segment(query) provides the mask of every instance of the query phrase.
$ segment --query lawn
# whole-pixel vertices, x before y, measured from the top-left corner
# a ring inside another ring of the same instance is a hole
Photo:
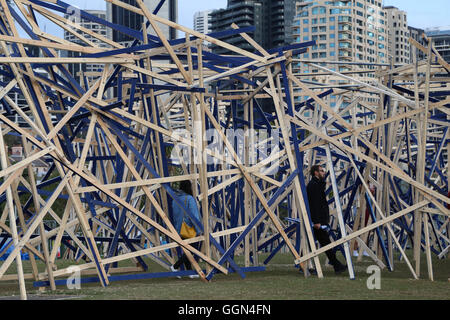
[[[39,295],[44,298],[48,295],[63,295],[76,296],[80,299],[87,300],[141,300],[145,299],[154,300],[226,300],[318,300],[322,299],[355,300],[417,300],[450,300],[450,263],[448,259],[444,260],[433,259],[435,281],[428,280],[425,255],[422,259],[421,280],[414,280],[405,262],[397,259],[394,264],[395,270],[391,272],[384,268],[381,273],[381,289],[368,290],[367,281],[370,275],[366,272],[368,267],[374,264],[370,258],[364,257],[362,262],[355,263],[356,280],[350,280],[347,273],[335,275],[332,268],[323,264],[324,278],[319,280],[316,276],[305,278],[293,265],[293,257],[289,254],[278,254],[267,267],[266,271],[260,272],[247,272],[245,280],[235,273],[227,275],[216,274],[208,284],[197,279],[181,278],[162,278],[142,280],[135,280],[111,282],[109,286],[104,288],[98,283],[81,284],[81,290],[70,290],[64,286],[58,286],[56,292],[49,290],[42,292],[33,287],[31,279],[27,281],[27,291],[29,295]],[[0,296],[6,296],[19,295],[18,283],[13,281],[1,281],[0,286]],[[150,262],[150,272],[161,272],[166,271],[161,267]],[[59,261],[60,267],[71,265],[71,261]],[[24,261],[26,270],[30,270],[29,261]],[[14,273],[14,266],[10,267],[9,273]],[[42,273],[44,267],[41,263],[39,269]],[[120,266],[127,266],[123,262]]]

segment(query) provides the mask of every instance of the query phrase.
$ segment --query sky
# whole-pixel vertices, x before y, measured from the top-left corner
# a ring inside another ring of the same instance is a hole
[[[423,29],[439,27],[450,30],[450,20],[448,16],[450,13],[450,0],[428,0],[424,6],[424,0],[384,0],[384,5],[392,5],[407,12],[408,14],[409,25],[414,27]],[[227,0],[178,0],[178,23],[189,28],[193,28],[193,17],[195,12],[204,10],[225,8],[227,4]],[[66,0],[65,2],[69,3],[82,9],[106,9],[106,2],[102,0]],[[48,28],[46,32],[51,32]]]
[[[425,29],[430,28],[442,27],[447,30],[450,30],[450,21],[449,17],[450,11],[450,0],[430,0],[426,1],[420,0],[385,0],[384,3],[385,6],[391,5],[407,12],[408,16],[408,24],[413,27]]]

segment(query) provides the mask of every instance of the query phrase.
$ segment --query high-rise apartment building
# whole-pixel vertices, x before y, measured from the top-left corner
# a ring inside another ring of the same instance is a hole
[[[386,18],[381,1],[365,0],[328,1],[324,0],[304,0],[297,2],[296,15],[294,19],[293,31],[295,42],[316,41],[316,45],[310,48],[309,52],[298,57],[306,60],[329,61],[336,61],[336,65],[327,64],[326,67],[336,72],[358,71],[370,69],[375,67],[355,65],[354,63],[388,63],[388,34]],[[306,80],[317,81],[322,79],[328,83],[345,84],[345,80],[334,77],[328,79],[315,77],[314,74],[322,71],[303,63],[295,63],[294,72],[303,74],[302,79]],[[331,95],[328,99],[331,107],[344,107],[350,102]],[[372,81],[374,76],[372,72],[352,75],[362,81]],[[367,94],[362,96],[365,102],[375,105],[379,102],[378,96]],[[351,62],[351,65],[340,64],[340,62]]]
[[[244,1],[236,0],[228,0],[227,8],[213,11],[211,14],[211,29],[213,33],[230,29],[230,24],[235,23],[240,27],[255,26],[254,32],[249,33],[257,43],[267,50],[292,43],[292,24],[295,13],[295,6],[296,0],[248,0]],[[239,35],[236,35],[221,39],[225,41],[245,50],[254,51],[256,50]],[[227,54],[231,52],[213,46],[213,52],[221,54]]]
[[[107,17],[110,22],[130,28],[138,31],[142,30],[142,26],[145,19],[140,15],[108,2],[107,5]],[[162,17],[173,22],[177,22],[178,8],[178,0],[166,0],[165,2],[158,12],[158,16]],[[133,41],[133,38],[118,31],[112,30],[108,28],[109,36],[113,41],[124,43]],[[161,24],[158,24],[167,40],[172,40],[177,38],[177,30]],[[160,1],[158,0],[144,0],[144,4],[149,8],[150,12],[154,12]],[[135,0],[120,0],[123,2],[138,7],[138,6]],[[156,34],[150,25],[148,29],[148,34],[155,35]]]
[[[409,32],[406,12],[397,8],[393,6],[385,6],[384,9],[386,13],[388,36],[388,46],[389,54],[392,58],[394,64],[410,64],[410,46],[408,41],[410,33]]]
[[[29,124],[25,122],[19,114],[15,112],[10,114],[2,112],[8,110],[8,101],[10,98],[15,105],[16,105],[29,115],[32,120],[33,116],[29,114],[29,105],[26,100],[24,95],[20,89],[19,85],[17,83],[6,95],[2,100],[2,103],[0,103],[0,113],[3,113],[7,118],[22,127],[29,127]],[[25,44],[24,47],[28,57],[43,57],[42,51],[37,47],[31,45]],[[10,79],[9,75],[10,70],[8,70],[7,65],[0,65],[0,82],[2,86],[6,86]],[[48,76],[44,70],[40,69],[36,71],[39,76]],[[10,105],[9,109],[11,109]]]
[[[205,34],[207,34],[211,33],[210,16],[210,12],[211,14],[212,10],[209,10],[205,11],[195,12],[194,17],[193,26],[195,31]]]
[[[215,10],[210,14],[211,18],[211,31],[214,32],[229,30],[232,23],[236,24],[241,27],[255,26],[255,32],[249,32],[249,34],[255,41],[261,45],[264,43],[262,18],[263,10],[262,4],[258,1],[238,1],[228,0],[227,8],[223,9]],[[221,40],[247,51],[254,51],[254,48],[244,39],[238,35],[222,37]],[[213,52],[219,54],[230,54],[232,53],[224,48],[212,45]]]
[[[80,82],[82,76],[87,74],[89,81],[97,76],[94,75],[100,70],[103,70],[103,65],[97,64],[67,64],[68,71]],[[70,20],[80,26],[96,33],[104,37],[107,37],[107,29],[104,25],[84,19],[75,13],[76,14],[66,14],[65,18]],[[65,29],[64,35],[64,39],[77,44],[84,45],[84,41]],[[106,47],[107,45],[103,42],[89,34],[83,33],[84,38],[92,43],[100,47]],[[102,19],[106,19],[106,10],[84,10],[89,14]],[[64,51],[61,56],[68,57],[80,57],[82,54],[78,52],[68,51]],[[74,31],[79,32],[79,29]],[[81,73],[82,70],[83,75]]]
[[[424,40],[422,36],[425,32],[423,29],[421,29],[409,26],[408,28],[409,32],[409,36],[416,41],[421,44],[424,45]],[[410,63],[414,62],[413,61],[413,50],[416,50],[416,60],[421,60],[425,58],[425,54],[421,51],[416,49],[415,45],[410,45]]]
[[[442,57],[446,62],[450,63],[450,30],[437,30],[433,31],[427,31],[426,33],[427,37],[431,39],[435,48]]]
[[[268,49],[276,48],[282,46],[291,44],[293,41],[292,28],[293,20],[295,15],[296,9],[296,0],[283,0],[285,1],[277,0],[269,0],[267,6],[268,9],[267,16],[270,22],[269,33],[269,45]]]
[[[387,63],[387,46],[388,34],[385,14],[381,6],[381,1],[361,0],[334,1],[318,0],[304,0],[297,3],[297,11],[293,28],[296,42],[303,42],[315,40],[317,44],[312,49],[309,58],[319,58],[345,61],[383,63]]]

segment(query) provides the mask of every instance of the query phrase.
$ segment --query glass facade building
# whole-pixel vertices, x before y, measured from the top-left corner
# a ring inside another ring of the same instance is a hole
[[[296,15],[294,19],[293,32],[295,42],[316,41],[316,45],[309,49],[308,53],[298,56],[299,59],[321,61],[333,61],[338,63],[332,65],[328,64],[322,64],[333,71],[344,73],[374,69],[375,67],[356,63],[371,63],[384,64],[389,62],[388,55],[388,35],[386,14],[381,1],[371,0],[345,0],[337,1],[315,0],[304,0],[297,2]],[[293,65],[294,72],[302,75],[302,79],[320,83],[339,85],[349,84],[347,80],[333,76],[324,77],[315,75],[324,72],[305,63],[298,62]],[[327,98],[332,108],[345,108],[351,101],[343,100],[336,96],[331,96]],[[367,103],[373,106],[377,106],[379,99],[376,95],[364,94],[362,98],[362,103]],[[374,73],[351,74],[359,80],[368,82],[373,81]],[[343,64],[338,62],[349,62],[349,64]]]
[[[213,33],[230,29],[230,25],[234,23],[241,27],[255,26],[255,31],[248,33],[254,40],[266,50],[290,44],[293,42],[292,31],[292,24],[295,13],[295,0],[269,0],[247,1],[229,0],[226,9],[215,10],[211,14],[211,29]],[[250,44],[239,35],[222,38],[221,39],[242,49],[253,52],[257,51]],[[220,54],[230,54],[230,52],[222,48],[213,46],[213,52]]]
[[[107,13],[108,21],[112,22],[112,23],[125,26],[134,30],[142,31],[142,25],[144,21],[144,17],[138,14],[125,9],[110,3],[107,3]],[[159,11],[157,15],[171,21],[177,22],[178,9],[177,6],[177,0],[166,0],[164,4]],[[135,39],[116,30],[111,30],[109,35],[112,40],[116,42],[123,43],[131,42]],[[158,24],[158,25],[162,30],[165,36],[169,40],[177,39],[177,30],[164,25]],[[160,1],[158,0],[144,0],[145,5],[149,8],[152,13]],[[120,0],[123,2],[130,5],[138,7],[136,0]],[[155,35],[153,29],[150,25],[148,29],[149,34]]]

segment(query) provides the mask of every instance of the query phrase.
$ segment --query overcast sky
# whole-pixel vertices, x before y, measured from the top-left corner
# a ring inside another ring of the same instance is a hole
[[[443,27],[450,30],[450,21],[449,17],[450,11],[450,0],[430,0],[426,1],[420,0],[385,0],[384,5],[393,5],[407,12],[408,14],[409,25],[414,27],[426,29],[426,28]],[[178,9],[179,15],[178,19],[180,24],[193,29],[193,16],[195,12],[204,10],[225,8],[228,0],[178,0]],[[84,9],[106,9],[105,1],[101,0],[67,0],[66,2]],[[47,32],[54,32],[47,28]]]

